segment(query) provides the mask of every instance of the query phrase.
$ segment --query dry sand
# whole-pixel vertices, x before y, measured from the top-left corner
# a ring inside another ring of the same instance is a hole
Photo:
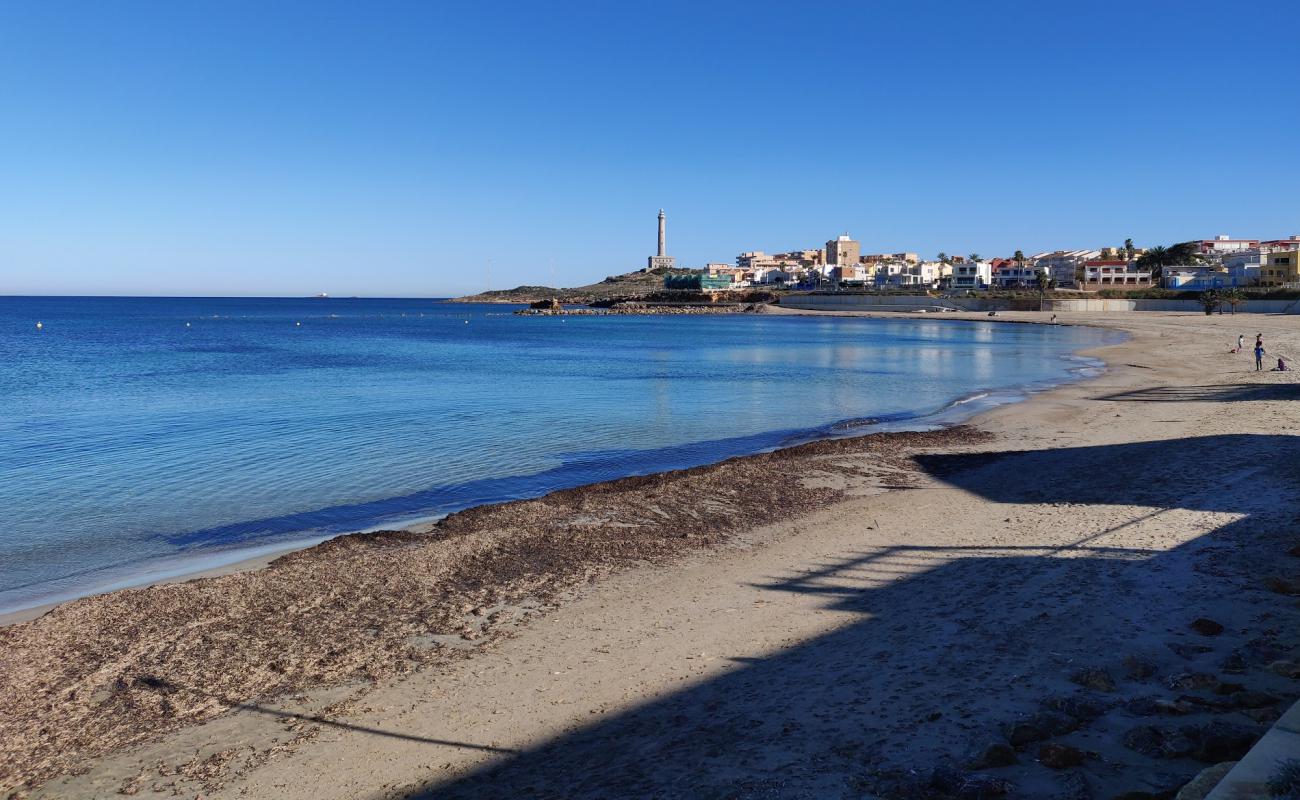
[[[1227,354],[1238,333],[1263,332],[1271,354],[1300,354],[1300,319],[1257,315],[1059,314],[1060,319],[1124,328],[1133,338],[1095,353],[1113,365],[1106,375],[983,414],[972,427],[821,443],[686,472],[621,481],[454,516],[423,537],[401,532],[346,538],[282,558],[267,569],[80,600],[0,632],[0,786],[41,797],[163,796],[324,798],[387,797],[930,797],[1010,795],[1040,797],[1166,796],[1209,763],[1235,758],[1300,691],[1296,488],[1300,488],[1300,388],[1290,373],[1254,373],[1249,356]],[[988,747],[1015,764],[973,768]],[[1000,319],[1042,321],[1040,314],[1003,314]]]

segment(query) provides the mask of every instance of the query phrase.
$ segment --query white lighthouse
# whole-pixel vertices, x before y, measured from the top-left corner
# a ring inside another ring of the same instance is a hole
[[[675,258],[666,255],[666,216],[664,211],[661,207],[658,216],[658,233],[657,254],[648,258],[647,271],[658,269],[675,269]]]

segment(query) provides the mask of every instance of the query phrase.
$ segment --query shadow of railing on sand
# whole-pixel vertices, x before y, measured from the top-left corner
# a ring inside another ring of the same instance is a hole
[[[191,693],[209,697],[234,710],[243,711],[286,720],[294,720],[352,732],[425,744],[484,751],[501,754],[518,754],[518,750],[474,743],[426,737],[339,721],[318,715],[293,712],[250,703],[233,702],[215,694],[191,687],[182,687],[169,681],[155,677],[145,677],[137,680],[145,685],[164,693],[184,688]]]
[[[1117,393],[1093,398],[1099,400],[1125,402],[1227,402],[1293,400],[1300,399],[1300,384],[1289,383],[1285,384],[1251,384],[1184,386],[1162,386]]]
[[[995,454],[929,454],[915,458],[921,468],[953,485],[999,503],[1065,503],[1148,507],[1107,516],[1123,518],[1077,540],[1060,543],[1009,524],[989,533],[989,545],[925,546],[904,543],[874,548],[764,583],[763,589],[825,597],[826,607],[858,615],[827,633],[759,657],[736,658],[718,674],[505,759],[408,794],[413,798],[842,797],[880,790],[881,781],[955,762],[969,747],[999,740],[999,723],[1038,709],[1043,696],[1077,691],[1066,677],[1089,659],[1108,664],[1139,652],[1163,674],[1216,667],[1203,661],[1220,655],[1180,648],[1187,623],[1202,609],[1249,619],[1265,596],[1251,587],[1236,559],[1248,544],[1270,549],[1281,532],[1269,516],[1273,496],[1297,490],[1298,438],[1273,436],[1212,436],[1157,442]],[[1083,770],[1101,791],[1163,791],[1203,767],[1187,757],[1154,761],[1116,744],[1132,718],[1097,722],[1089,732],[1106,750],[1105,760]],[[1014,778],[1023,797],[1059,791],[1054,772],[1023,756]],[[1105,536],[1124,527],[1178,525],[1146,537],[1157,549],[1106,545]],[[1231,630],[1217,640],[1224,647],[1236,646]],[[1162,691],[1154,680],[1129,691]],[[1203,526],[1179,540],[1172,531]]]

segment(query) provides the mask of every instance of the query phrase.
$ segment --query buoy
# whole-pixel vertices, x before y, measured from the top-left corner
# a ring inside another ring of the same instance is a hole
[[[43,329],[43,323],[39,321],[36,323],[36,327],[38,330]]]
[[[186,321],[185,325],[187,328],[191,327],[191,323],[187,322]]]
[[[469,324],[469,322],[468,320],[464,320],[464,324]]]
[[[295,325],[300,327],[301,326],[301,322],[296,322]]]

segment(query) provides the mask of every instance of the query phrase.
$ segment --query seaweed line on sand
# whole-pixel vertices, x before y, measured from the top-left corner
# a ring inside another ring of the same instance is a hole
[[[934,431],[890,433],[815,442],[702,467],[623,479],[551,493],[540,498],[474,508],[451,515],[425,532],[393,531],[346,535],[281,557],[263,569],[92,596],[63,604],[37,619],[0,629],[0,791],[30,789],[91,759],[219,715],[243,703],[264,701],[293,692],[406,673],[471,653],[444,640],[484,643],[506,633],[509,623],[554,603],[561,595],[614,571],[644,564],[667,564],[686,554],[724,545],[739,532],[809,512],[843,495],[825,481],[806,481],[811,474],[861,471],[863,464],[836,460],[861,455],[885,471],[910,470],[909,454],[922,448],[976,446],[993,437],[969,426]]]

